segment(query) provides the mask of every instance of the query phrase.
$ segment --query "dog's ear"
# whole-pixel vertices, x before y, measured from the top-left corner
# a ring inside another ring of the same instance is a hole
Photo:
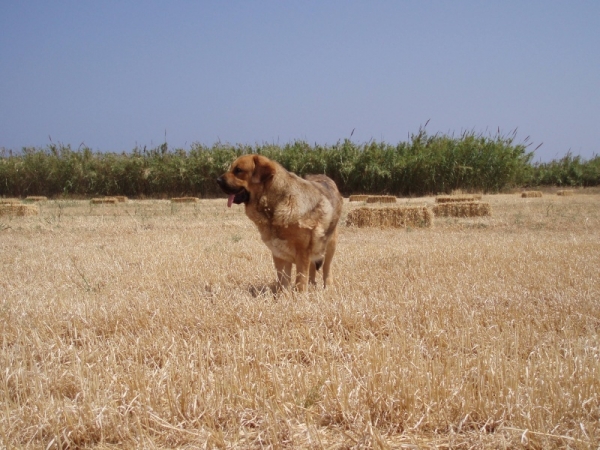
[[[253,159],[254,163],[254,169],[253,174],[251,179],[252,183],[263,183],[269,179],[274,175],[275,169],[272,164],[270,160],[260,155],[254,155]]]

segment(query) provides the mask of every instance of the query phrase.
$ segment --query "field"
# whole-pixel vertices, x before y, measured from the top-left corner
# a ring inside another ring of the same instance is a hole
[[[0,447],[37,448],[494,448],[597,448],[600,444],[600,191],[580,189],[568,198],[545,191],[543,198],[521,198],[519,194],[484,195],[492,210],[492,216],[466,218],[436,217],[432,228],[377,229],[341,226],[338,250],[332,266],[336,284],[326,290],[316,287],[307,294],[285,293],[275,297],[270,289],[275,276],[269,252],[239,205],[228,209],[224,198],[187,204],[156,200],[94,205],[82,200],[51,200],[39,204],[40,215],[24,217],[0,216]],[[434,205],[434,197],[398,199],[397,205]],[[344,214],[364,203],[345,201]]]

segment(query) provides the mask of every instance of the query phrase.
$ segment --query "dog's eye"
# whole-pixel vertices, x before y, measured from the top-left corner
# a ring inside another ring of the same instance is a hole
[[[237,168],[234,168],[233,173],[234,175],[238,175],[242,173],[243,171],[239,167],[235,167]]]

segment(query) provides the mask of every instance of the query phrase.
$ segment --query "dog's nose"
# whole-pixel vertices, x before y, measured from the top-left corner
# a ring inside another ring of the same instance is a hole
[[[224,181],[222,177],[223,176],[219,176],[216,180],[217,184],[220,186],[222,186]]]

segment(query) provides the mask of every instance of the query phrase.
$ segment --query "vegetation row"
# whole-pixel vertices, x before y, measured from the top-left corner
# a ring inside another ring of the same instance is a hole
[[[209,146],[194,143],[189,150],[170,149],[166,143],[153,149],[137,148],[127,153],[95,152],[85,147],[74,150],[68,145],[51,144],[44,148],[25,148],[16,154],[0,149],[0,196],[20,197],[29,195],[66,196],[125,195],[131,197],[158,197],[188,195],[207,197],[221,195],[215,179],[226,170],[237,156],[247,153],[259,153],[276,160],[289,170],[301,175],[323,172],[335,180],[343,194],[384,194],[407,196],[448,193],[456,189],[471,191],[497,192],[514,187],[547,185],[564,186],[591,186],[600,184],[600,156],[585,161],[570,154],[549,163],[532,163],[534,153],[527,142],[515,143],[516,134],[489,136],[466,132],[459,136],[430,135],[421,129],[406,141],[395,145],[373,141],[361,144],[346,140],[328,146],[314,145],[299,141],[283,145],[267,144],[251,146],[220,144]]]

